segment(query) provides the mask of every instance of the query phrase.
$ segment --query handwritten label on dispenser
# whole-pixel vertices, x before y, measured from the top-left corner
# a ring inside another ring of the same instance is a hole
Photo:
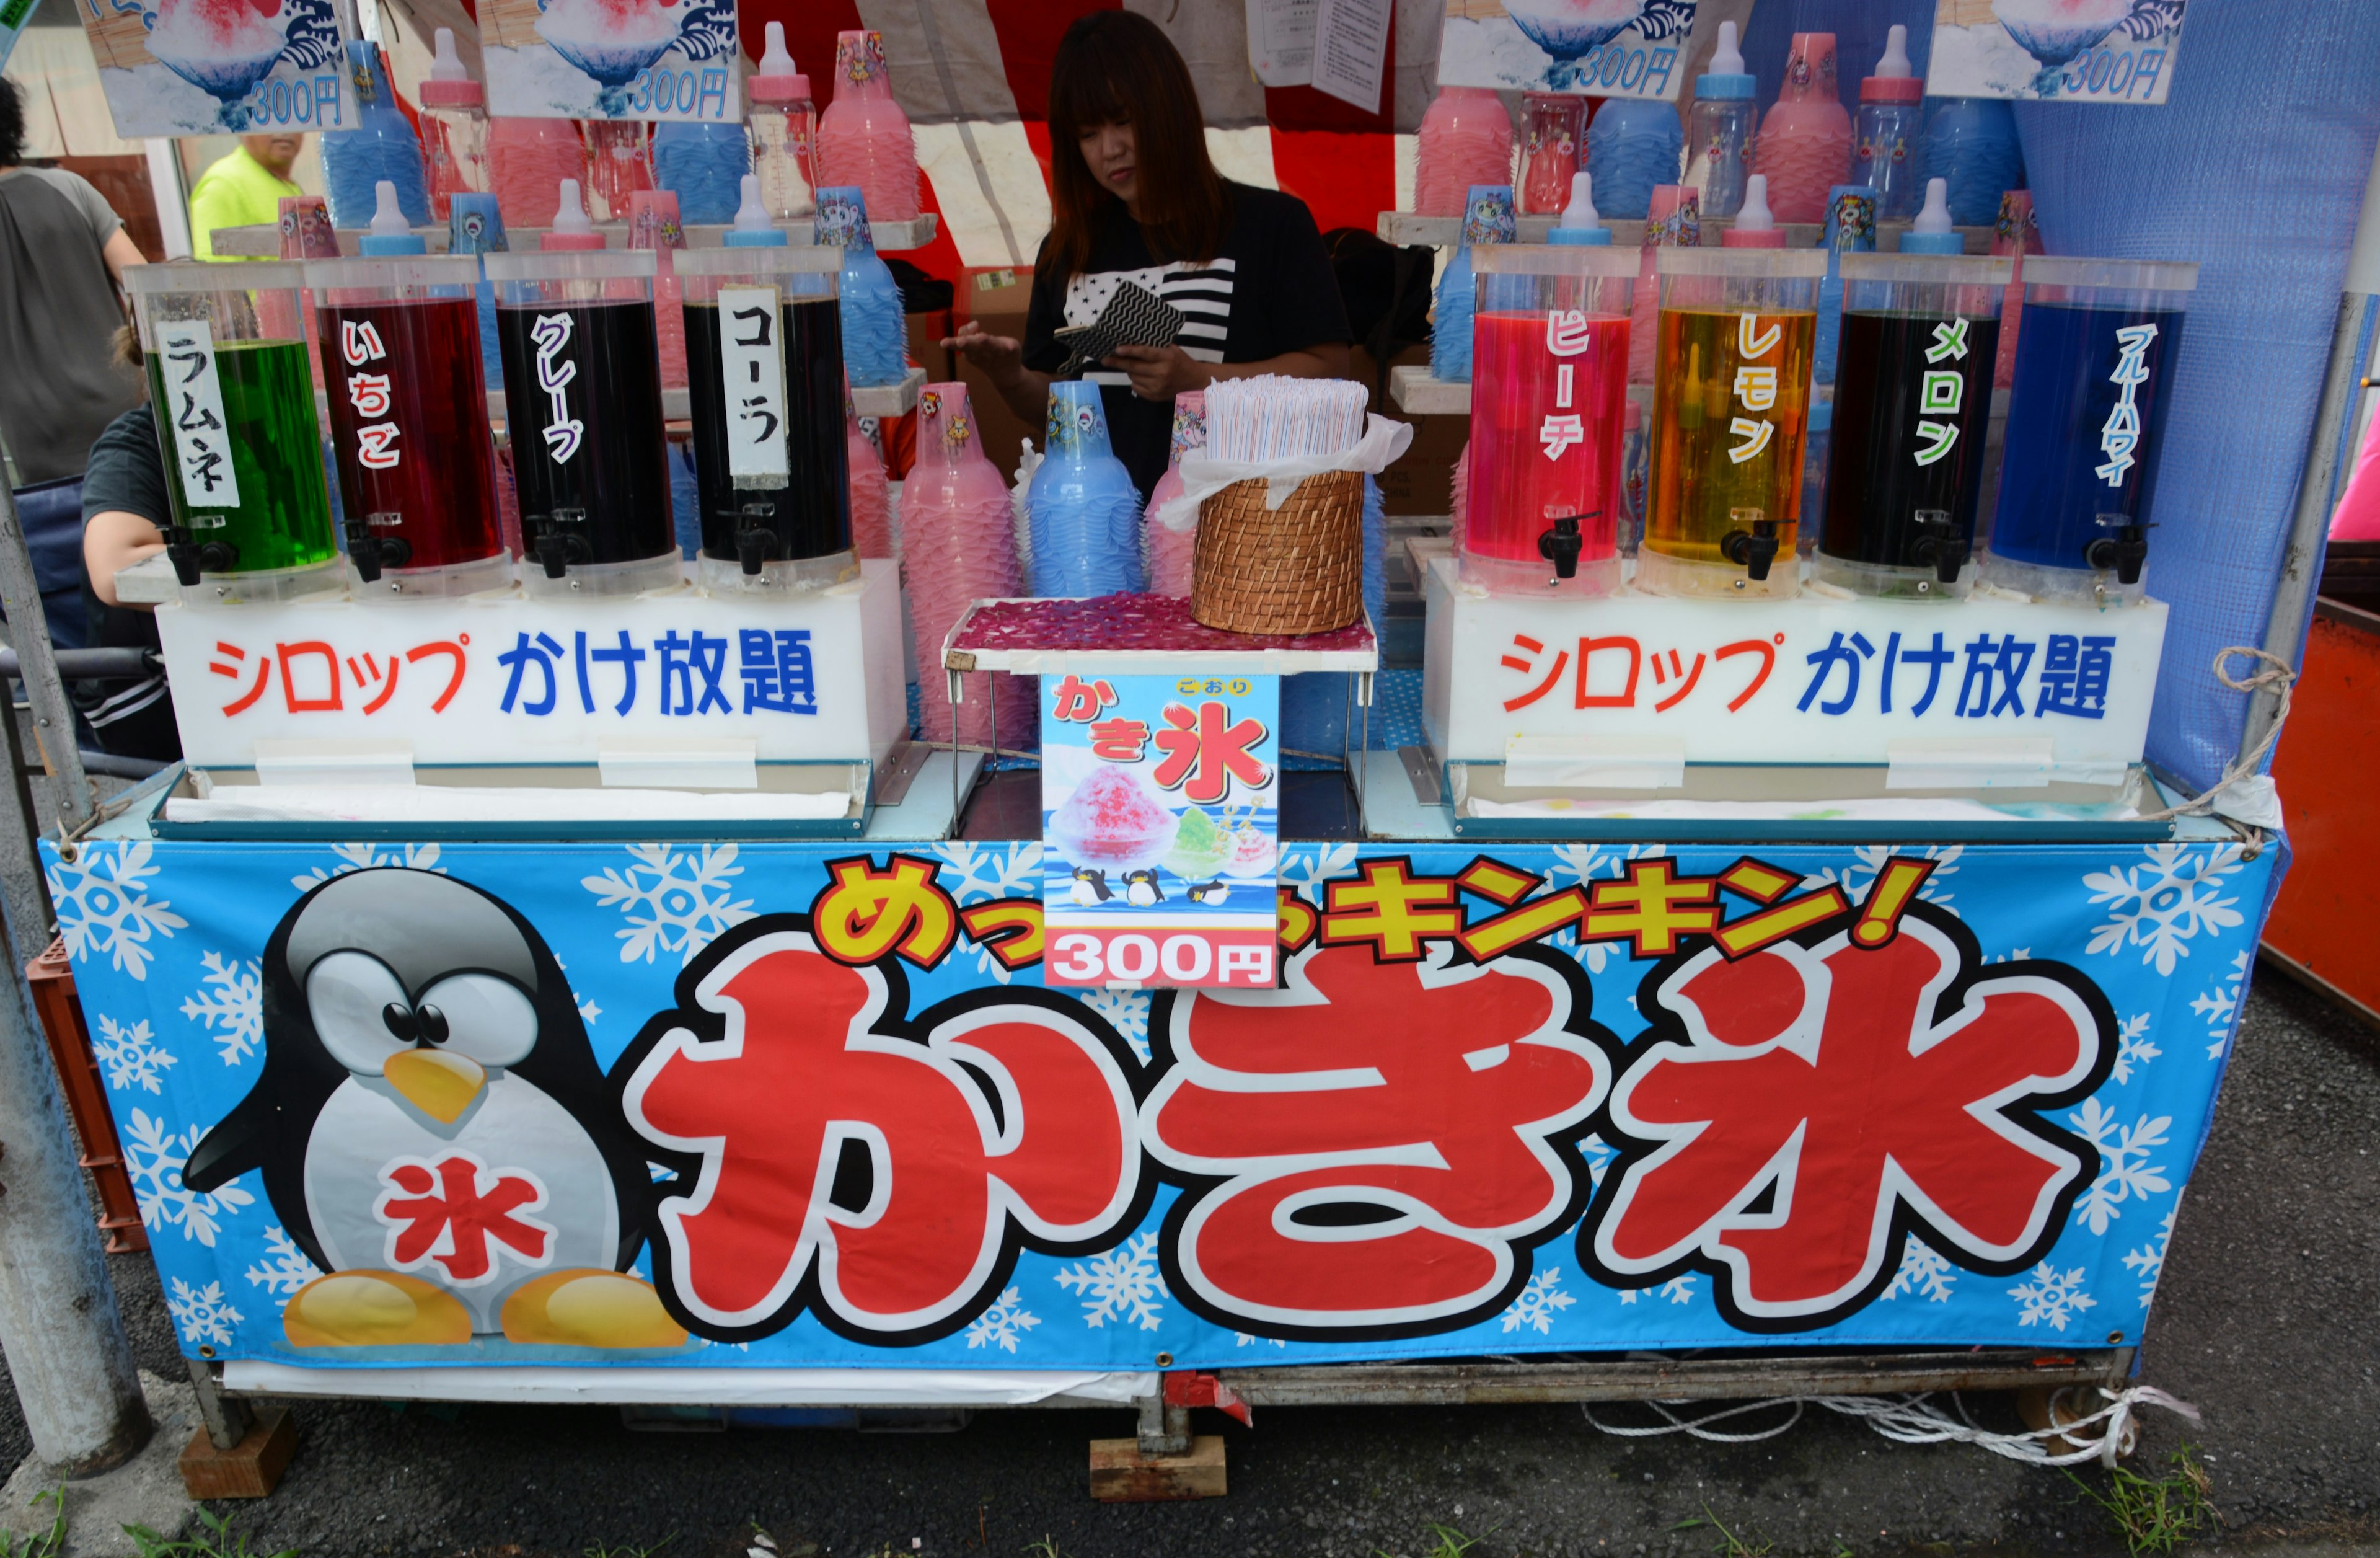
[[[186,502],[191,508],[231,509],[240,506],[241,499],[232,461],[215,347],[209,322],[188,319],[157,325],[157,347],[166,365],[162,374],[168,396],[176,469]]]
[[[784,487],[789,478],[785,426],[787,411],[783,380],[780,289],[767,286],[722,286],[717,295],[729,469],[739,486]]]

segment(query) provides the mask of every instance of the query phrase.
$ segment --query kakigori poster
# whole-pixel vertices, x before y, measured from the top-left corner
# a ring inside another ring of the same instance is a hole
[[[734,122],[741,120],[735,0],[482,0],[479,9],[489,103],[492,111],[521,116]]]
[[[1927,79],[1928,96],[2021,98],[2151,105],[2166,103],[2183,25],[2186,0],[1937,0]]]
[[[116,132],[125,139],[201,134],[325,131],[356,127],[355,92],[343,64],[343,40],[332,0],[83,0],[79,9]]]

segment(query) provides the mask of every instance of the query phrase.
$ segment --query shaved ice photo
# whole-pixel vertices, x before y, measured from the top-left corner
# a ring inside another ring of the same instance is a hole
[[[742,116],[734,60],[735,16],[732,0],[492,0],[481,7],[483,55],[491,97],[522,103],[521,113],[581,117],[731,121]]]
[[[146,6],[110,10],[104,18],[86,18],[85,28],[118,134],[128,137],[338,128],[355,123],[352,90],[338,66],[340,37],[331,0],[152,0]]]
[[[2151,104],[2166,102],[2188,0],[1938,0],[1929,73],[1928,92],[1949,96],[1999,97]]]
[[[1696,0],[1447,0],[1447,16],[1441,38],[1439,80],[1443,84],[1594,93],[1598,95],[1674,99],[1683,81],[1683,48],[1692,30]],[[1656,55],[1677,52],[1665,71],[1655,65]]]

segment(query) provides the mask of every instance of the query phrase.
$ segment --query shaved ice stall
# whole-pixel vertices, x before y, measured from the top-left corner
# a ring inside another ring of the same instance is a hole
[[[635,1418],[1072,1406],[1137,1413],[1137,1433],[1093,1446],[1099,1497],[1220,1493],[1223,1447],[1190,1414],[1294,1405],[1733,1397],[2084,1385],[2127,1390],[2287,848],[2245,692],[2254,648],[2293,657],[2280,505],[2206,497],[2242,375],[2274,386],[2270,444],[2294,483],[2321,351],[2246,361],[2231,237],[2143,240],[2066,168],[2113,154],[2058,103],[2089,97],[2108,49],[2161,74],[2123,135],[2168,116],[2180,10],[2133,6],[2098,30],[1949,3],[1932,38],[1937,96],[2015,98],[2051,259],[1949,220],[1950,166],[1914,221],[1791,227],[1767,208],[1852,176],[1813,75],[1753,146],[1681,145],[1659,116],[1742,137],[1781,67],[1835,55],[1742,0],[1431,15],[1426,58],[1399,34],[1357,142],[1418,128],[1425,212],[1381,213],[1382,235],[1451,244],[1460,208],[1530,202],[1451,269],[1469,376],[1358,383],[1220,378],[1177,411],[1172,469],[1146,502],[1111,453],[1100,396],[1065,383],[1008,499],[992,487],[984,385],[850,383],[874,341],[868,221],[915,238],[956,202],[916,164],[980,85],[945,60],[946,105],[909,97],[907,42],[845,30],[824,120],[810,116],[818,25],[745,8],[494,4],[479,17],[492,204],[509,123],[587,121],[589,155],[487,255],[480,191],[450,189],[458,237],[415,231],[391,179],[359,258],[134,273],[175,517],[165,556],[117,578],[155,610],[185,757],[42,848],[49,891],[176,1329],[206,1396],[616,1402]],[[625,225],[646,125],[742,124],[747,87],[763,155],[735,225]],[[1460,417],[1468,444],[1438,514],[1411,506],[1416,421]],[[1601,218],[1602,155],[1658,164],[1648,221]],[[2252,600],[2207,563],[2218,523],[2275,538]],[[975,151],[981,184],[958,253],[1009,219],[997,152]],[[1495,91],[1544,95],[1518,148]],[[440,104],[477,112],[447,39]],[[905,437],[917,469],[885,493],[883,453]],[[833,225],[776,224],[832,189]],[[1883,27],[1845,0],[1845,48]],[[2289,306],[2328,318],[2311,271]]]

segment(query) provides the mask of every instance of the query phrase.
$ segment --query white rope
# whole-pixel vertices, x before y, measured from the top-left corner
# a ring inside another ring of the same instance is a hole
[[[2045,1467],[2063,1467],[2095,1459],[2111,1467],[2136,1442],[2138,1409],[2149,1406],[2166,1407],[2196,1422],[2201,1415],[2195,1406],[2155,1387],[2142,1385],[2113,1392],[2091,1386],[2107,1404],[2046,1429],[2010,1433],[1983,1429],[1968,1418],[1962,1400],[1951,1394],[1960,1416],[1952,1419],[1923,1394],[1892,1398],[1869,1396],[1788,1396],[1746,1403],[1688,1420],[1659,1401],[1645,1403],[1664,1420],[1660,1425],[1631,1428],[1598,1420],[1588,1403],[1580,1403],[1585,1418],[1600,1431],[1622,1438],[1650,1438],[1682,1432],[1694,1439],[1723,1443],[1753,1442],[1779,1436],[1799,1423],[1805,1406],[1812,1404],[1863,1421],[1881,1435],[1900,1443],[1965,1442],[2010,1459]],[[1765,1430],[1740,1433],[1719,1432],[1707,1426],[1749,1413],[1789,1405],[1793,1412],[1784,1422]],[[2053,1418],[2068,1392],[2061,1390],[2051,1396]],[[2073,1448],[2053,1454],[2051,1442],[2061,1440]]]
[[[2219,651],[2211,665],[2214,676],[2230,690],[2252,694],[2266,688],[2277,688],[2277,704],[2270,727],[2256,747],[2227,766],[2219,782],[2191,800],[2161,810],[2143,814],[2139,821],[2155,822],[2209,811],[2218,797],[2241,782],[2254,776],[2277,740],[2289,712],[2295,670],[2283,659],[2254,646],[2234,645]],[[2237,655],[2263,662],[2265,667],[2248,677],[2236,679],[2227,672],[2228,661]],[[2256,844],[2261,849],[2262,834],[2258,831]]]

